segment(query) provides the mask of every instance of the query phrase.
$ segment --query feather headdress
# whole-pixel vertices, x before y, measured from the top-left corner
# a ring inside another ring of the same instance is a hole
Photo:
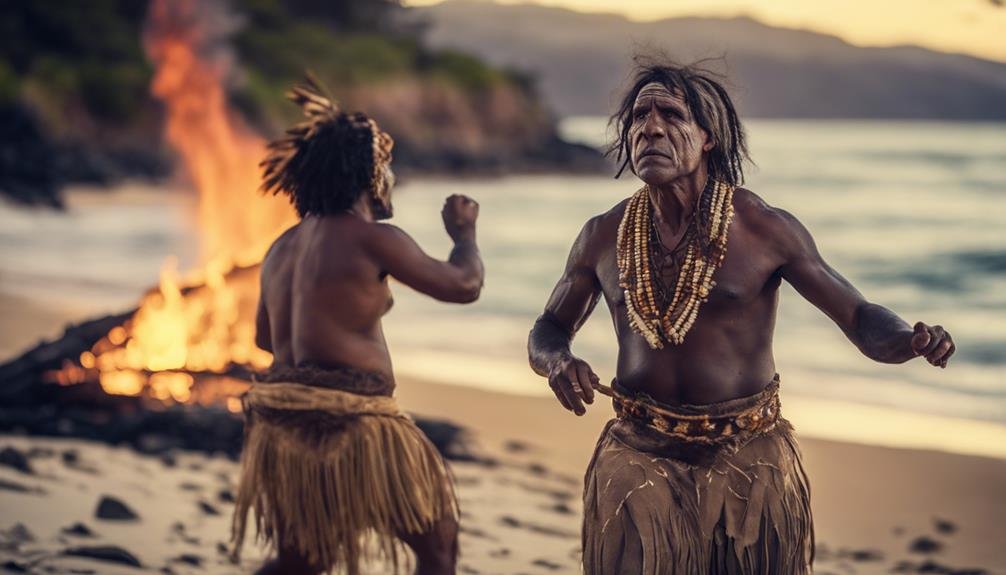
[[[385,166],[390,162],[393,139],[379,128],[376,121],[362,113],[348,113],[342,110],[317,78],[308,71],[303,83],[292,88],[285,96],[301,108],[306,119],[288,129],[283,137],[268,144],[266,158],[259,164],[263,169],[263,182],[261,188],[264,192],[286,192],[297,202],[297,192],[307,186],[318,184],[334,186],[338,183],[323,181],[334,172],[346,173],[350,169],[347,158],[358,154],[369,145],[368,183],[371,192],[385,196]],[[313,145],[331,131],[345,132],[339,137],[329,137],[331,145]],[[333,163],[342,166],[342,170],[333,169]]]

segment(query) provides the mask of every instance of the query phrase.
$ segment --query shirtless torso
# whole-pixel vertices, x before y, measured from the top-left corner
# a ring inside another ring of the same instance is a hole
[[[349,367],[381,375],[383,380],[394,383],[392,363],[380,320],[392,307],[389,276],[440,301],[463,303],[479,298],[484,275],[475,235],[478,204],[464,196],[448,197],[442,213],[446,230],[455,243],[447,262],[427,256],[410,236],[395,226],[375,222],[367,195],[363,195],[350,212],[321,216],[308,215],[273,243],[262,265],[260,302],[257,316],[256,345],[274,354],[273,368],[313,367],[319,369]],[[453,516],[439,519],[428,532],[398,534],[417,556],[417,573],[432,574],[455,573],[458,525]],[[280,549],[276,559],[267,563],[258,574],[320,573],[321,569],[308,563],[296,549]]]
[[[392,308],[393,298],[388,284],[389,276],[427,295],[446,302],[471,302],[478,298],[483,280],[483,269],[475,240],[475,223],[478,207],[475,202],[462,196],[451,196],[444,206],[445,226],[456,244],[447,262],[427,256],[410,236],[395,226],[373,222],[363,200],[355,212],[322,217],[309,216],[279,237],[270,249],[262,265],[261,295],[257,324],[257,345],[274,353],[274,366],[294,367],[308,365],[319,367],[349,366],[378,373],[393,381],[392,363],[382,329],[381,318]]]
[[[737,187],[733,197],[734,219],[729,231],[726,258],[713,277],[716,284],[682,344],[653,349],[628,324],[616,257],[616,238],[627,200],[587,222],[573,245],[567,266],[529,337],[529,356],[534,371],[547,378],[561,405],[581,416],[594,396],[590,383],[599,381],[587,363],[570,352],[572,339],[602,294],[610,312],[619,346],[617,375],[620,385],[669,404],[708,404],[758,393],[772,380],[775,373],[772,343],[780,283],[787,280],[803,297],[827,314],[865,355],[879,362],[899,363],[920,355],[936,366],[944,367],[955,349],[949,335],[940,327],[917,323],[914,328],[886,308],[871,303],[823,260],[806,228],[789,213],[770,206],[749,190]],[[713,146],[707,134],[697,125],[681,95],[656,85],[642,89],[635,101],[631,134],[632,163],[639,178],[647,182],[661,254],[672,252],[685,231],[708,177],[707,156]],[[676,278],[664,277],[672,287]]]

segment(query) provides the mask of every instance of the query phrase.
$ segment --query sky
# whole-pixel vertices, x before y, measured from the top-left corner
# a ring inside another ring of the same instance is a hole
[[[634,20],[650,20],[682,16],[711,16],[728,17],[746,15],[774,26],[806,29],[838,36],[855,45],[866,46],[918,45],[940,51],[962,53],[999,61],[1006,61],[1006,7],[998,4],[1004,0],[615,0],[540,0],[534,3],[563,7],[579,11],[617,13]],[[441,0],[404,0],[404,4],[413,6],[435,4]],[[527,0],[495,0],[501,3],[528,3]]]

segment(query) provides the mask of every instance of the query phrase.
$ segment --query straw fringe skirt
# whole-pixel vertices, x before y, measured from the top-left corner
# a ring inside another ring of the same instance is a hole
[[[779,417],[771,427],[747,438],[742,433],[730,444],[716,447],[687,445],[631,418],[612,419],[602,433],[586,475],[584,499],[583,566],[586,575],[743,574],[811,574],[814,540],[809,488],[801,457],[790,423]],[[731,410],[756,401],[756,396],[732,402]],[[710,412],[727,411],[721,404],[713,405]]]
[[[393,397],[368,396],[290,383],[255,384],[244,399],[247,418],[241,476],[232,529],[233,555],[236,560],[245,536],[248,512],[252,509],[258,538],[283,551],[295,551],[314,566],[327,572],[339,569],[358,574],[360,561],[369,559],[367,538],[376,540],[376,552],[398,572],[402,547],[399,535],[427,532],[439,519],[458,516],[457,503],[448,471],[438,451],[408,416],[400,412]]]

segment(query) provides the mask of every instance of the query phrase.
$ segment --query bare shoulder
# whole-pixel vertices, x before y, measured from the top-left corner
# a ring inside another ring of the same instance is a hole
[[[735,213],[735,221],[756,237],[766,242],[785,254],[792,255],[794,251],[801,251],[813,242],[807,229],[794,215],[784,209],[773,206],[751,190],[739,187],[735,190],[733,201]]]
[[[362,224],[363,239],[368,246],[380,249],[392,249],[405,243],[414,243],[410,235],[397,226],[392,224],[380,222],[372,223],[367,222]]]
[[[271,262],[275,261],[277,257],[282,257],[282,254],[288,250],[294,239],[302,223],[298,222],[280,234],[273,242],[268,249],[263,259],[263,268],[270,267]]]
[[[580,233],[580,237],[577,242],[584,242],[588,244],[593,244],[599,242],[608,242],[608,240],[614,241],[619,226],[630,198],[627,198],[622,200],[607,211],[592,217],[585,223]]]

